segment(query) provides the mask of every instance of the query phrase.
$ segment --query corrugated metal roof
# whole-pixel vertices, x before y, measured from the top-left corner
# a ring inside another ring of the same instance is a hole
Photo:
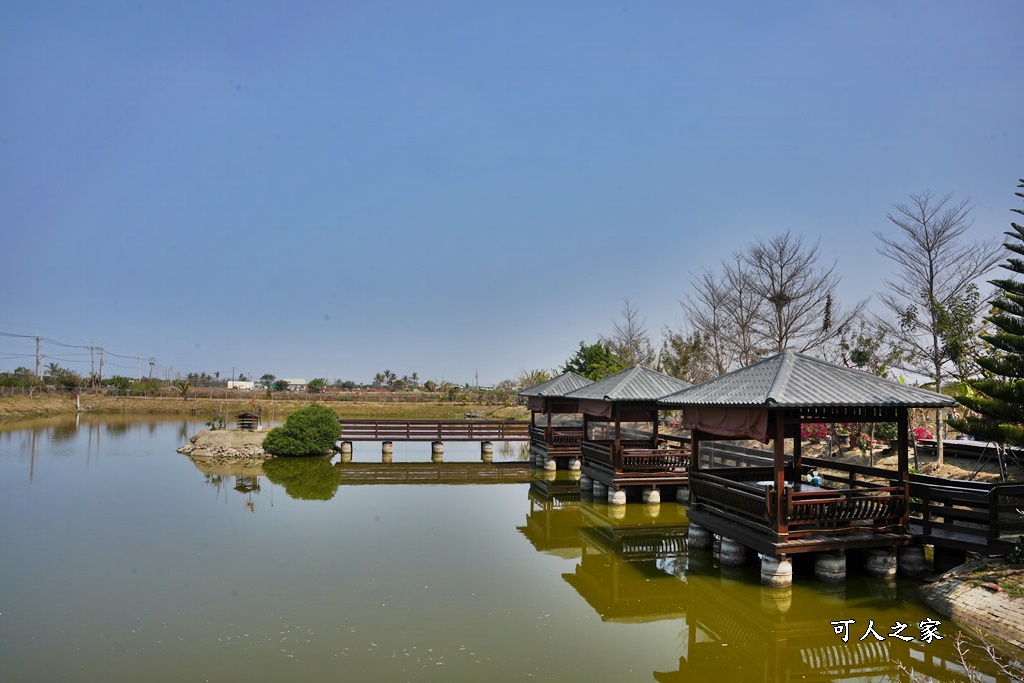
[[[518,396],[530,397],[534,396],[545,397],[562,397],[575,390],[594,383],[589,379],[572,372],[566,372],[561,375],[542,383],[518,392]]]
[[[743,368],[662,398],[658,404],[668,408],[683,406],[758,406],[797,407],[939,407],[956,405],[955,399],[938,393],[907,385],[791,351],[786,351]]]
[[[614,401],[653,401],[691,385],[687,382],[641,366],[634,367],[569,393],[567,398]]]

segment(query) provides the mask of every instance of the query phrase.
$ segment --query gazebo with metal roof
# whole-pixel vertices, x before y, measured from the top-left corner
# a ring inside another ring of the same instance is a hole
[[[519,392],[518,395],[527,399],[527,406],[531,412],[530,436],[531,442],[531,452],[541,466],[556,468],[558,463],[577,463],[581,457],[580,445],[583,432],[578,401],[567,397],[570,393],[594,382],[573,372],[566,372],[556,377]],[[536,419],[538,414],[543,415],[547,423],[539,427]],[[561,416],[557,423],[553,420],[554,414]]]
[[[909,510],[908,411],[912,408],[937,408],[955,405],[955,399],[787,350],[749,366],[662,398],[658,403],[663,409],[682,409],[682,425],[691,430],[693,452],[701,455],[690,460],[690,523],[748,547],[765,556],[785,560],[787,554],[860,548],[892,548],[911,542],[907,526]],[[809,470],[830,468],[830,460],[801,457],[800,426],[805,423],[844,423],[897,422],[897,470],[858,466],[844,467],[842,477],[826,472],[820,482],[806,483]],[[773,444],[771,465],[720,468],[700,451],[700,442],[718,439],[752,439]],[[786,454],[786,439],[792,439],[792,456]]]
[[[566,397],[577,400],[583,416],[583,471],[582,488],[592,481],[608,489],[609,502],[624,503],[626,488],[642,487],[650,491],[662,486],[674,488],[686,481],[689,450],[683,448],[681,443],[672,449],[665,439],[659,436],[658,399],[690,386],[687,382],[641,366],[636,366],[571,392]],[[623,423],[633,423],[624,428]]]

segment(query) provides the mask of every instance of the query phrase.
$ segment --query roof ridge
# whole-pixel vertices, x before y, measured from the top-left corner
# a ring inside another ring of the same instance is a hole
[[[766,393],[765,402],[777,403],[782,394],[783,394],[791,376],[795,362],[793,357],[794,352],[787,349],[777,356],[781,356],[778,369],[770,387]]]

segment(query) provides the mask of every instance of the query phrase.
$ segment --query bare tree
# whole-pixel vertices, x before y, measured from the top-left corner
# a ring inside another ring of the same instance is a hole
[[[969,199],[954,201],[951,193],[937,198],[927,191],[918,195],[911,195],[909,204],[894,204],[895,211],[886,215],[896,230],[895,235],[878,231],[873,233],[881,243],[878,252],[898,264],[898,277],[884,281],[887,289],[879,298],[893,317],[879,322],[901,344],[903,369],[931,378],[936,392],[940,392],[949,366],[958,362],[955,351],[965,315],[977,318],[983,303],[980,298],[970,299],[971,285],[993,267],[999,259],[1002,246],[998,240],[967,242],[963,237],[973,224]],[[940,466],[944,461],[941,434],[941,410],[936,410],[937,461]],[[972,301],[978,309],[965,313],[964,304]]]
[[[705,269],[699,279],[692,283],[694,292],[679,301],[686,315],[687,334],[666,331],[666,351],[681,346],[687,337],[701,342],[703,353],[712,371],[711,377],[723,374],[730,370],[735,357],[734,340],[734,327],[730,320],[730,298],[727,280],[728,273],[724,276]],[[680,355],[677,348],[674,355]],[[683,377],[689,381],[694,381],[688,377]]]
[[[730,324],[730,339],[734,349],[734,359],[737,367],[744,367],[756,361],[762,354],[762,350],[759,346],[756,325],[765,303],[758,290],[741,253],[735,253],[731,264],[723,263],[726,290],[725,313]]]
[[[834,294],[839,282],[834,263],[827,268],[816,265],[820,255],[818,242],[806,247],[803,238],[793,236],[789,231],[766,240],[756,240],[742,255],[753,290],[767,304],[759,309],[754,325],[755,332],[768,352],[780,352],[790,348],[800,351],[821,350],[826,344],[838,340],[844,330],[865,308],[867,300],[857,303],[851,310],[842,311]]]
[[[624,308],[620,311],[621,321],[613,321],[613,334],[609,337],[600,337],[601,341],[623,360],[627,367],[638,365],[650,367],[654,364],[655,356],[646,327],[646,319],[641,318],[638,310],[629,297],[623,297]]]

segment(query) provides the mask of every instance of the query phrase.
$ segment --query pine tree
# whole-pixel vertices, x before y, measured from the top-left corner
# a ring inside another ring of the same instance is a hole
[[[969,382],[964,395],[957,397],[958,401],[976,414],[948,421],[951,426],[980,440],[994,442],[1003,454],[1007,445],[1024,447],[1024,283],[1011,277],[990,281],[998,290],[986,320],[995,330],[990,333],[982,333],[982,339],[992,350],[990,355],[977,359],[984,373],[982,378]],[[1011,254],[1001,266],[1015,275],[1024,275],[1024,226],[1011,222],[1012,230],[1004,232],[1009,238],[1003,245]],[[1016,213],[1024,215],[1024,209],[1011,209]],[[1018,188],[1024,189],[1024,179],[1020,179]],[[1024,192],[1015,192],[1017,196],[1024,199]]]

